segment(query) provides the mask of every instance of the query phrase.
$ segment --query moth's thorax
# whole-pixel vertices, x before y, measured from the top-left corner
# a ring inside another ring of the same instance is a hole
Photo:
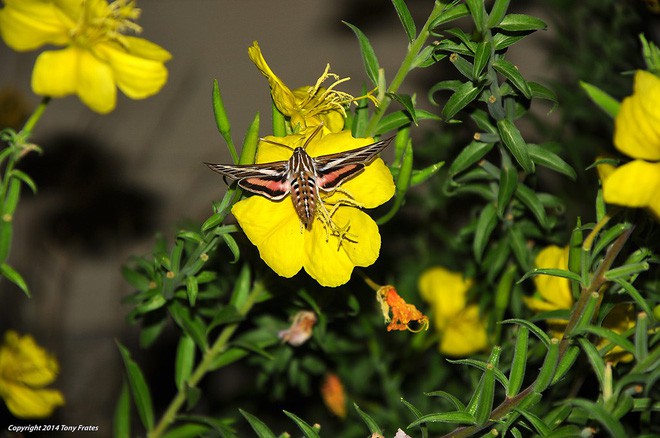
[[[295,151],[289,161],[289,172],[291,180],[291,197],[297,213],[306,228],[310,229],[315,216],[317,191],[316,186],[316,165],[313,159],[306,152],[303,148],[299,147],[293,150]]]

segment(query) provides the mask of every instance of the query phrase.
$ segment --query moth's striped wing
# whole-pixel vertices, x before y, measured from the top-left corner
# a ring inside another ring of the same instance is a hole
[[[365,146],[347,151],[314,157],[317,173],[316,185],[320,189],[327,192],[335,189],[343,182],[351,178],[359,173],[376,158],[377,155],[391,143],[393,137]]]
[[[205,163],[209,168],[229,179],[236,180],[239,186],[249,192],[264,196],[272,200],[279,201],[288,195],[291,189],[291,185],[287,178],[287,161],[279,161],[277,162],[249,165],[229,165],[223,164]]]

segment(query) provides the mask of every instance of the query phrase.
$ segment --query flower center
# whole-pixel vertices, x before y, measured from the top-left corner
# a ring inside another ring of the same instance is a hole
[[[123,34],[127,32],[140,33],[142,29],[135,21],[139,18],[141,11],[135,4],[135,0],[116,0],[108,4],[103,0],[83,0],[81,13],[75,27],[71,29],[70,34],[73,43],[84,48],[88,49],[101,42],[114,41],[123,47],[127,45]]]

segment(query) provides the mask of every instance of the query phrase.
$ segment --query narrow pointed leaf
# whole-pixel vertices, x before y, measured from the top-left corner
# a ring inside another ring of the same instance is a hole
[[[130,419],[130,395],[129,388],[126,382],[124,382],[118,399],[113,418],[113,438],[130,438],[131,434]]]
[[[347,22],[343,21],[355,34],[358,39],[359,44],[366,72],[368,76],[374,85],[374,86],[378,86],[378,79],[380,66],[374,50],[366,35],[357,27]]]
[[[271,430],[268,426],[255,416],[246,411],[239,409],[239,411],[243,417],[247,420],[253,430],[259,438],[276,438],[276,436]]]
[[[319,434],[315,429],[300,418],[294,414],[285,410],[284,413],[295,422],[301,431],[302,431],[306,438],[320,438]]]
[[[502,20],[506,14],[509,4],[510,0],[495,0],[495,1],[489,14],[487,22],[487,27],[490,28],[497,27]]]
[[[575,170],[566,162],[556,154],[538,145],[532,144],[527,145],[529,156],[534,163],[550,169],[563,174],[574,180],[577,178]]]
[[[441,25],[449,22],[466,16],[470,13],[468,9],[466,4],[454,2],[455,5],[446,9],[442,11],[434,21],[430,24],[429,29],[433,29]]]
[[[546,424],[543,420],[534,414],[526,410],[515,410],[518,412],[526,418],[526,419],[540,436],[544,437],[548,435],[550,431],[550,426]]]
[[[536,380],[534,383],[534,390],[538,392],[544,391],[551,383],[557,367],[559,355],[559,342],[556,338],[551,339],[549,348]]]
[[[190,377],[194,365],[195,355],[195,343],[188,335],[183,334],[179,341],[175,361],[175,384],[177,388],[181,390],[183,388]]]
[[[606,411],[604,407],[588,400],[580,399],[569,399],[568,402],[573,405],[578,406],[585,410],[589,417],[594,419],[600,423],[608,432],[611,437],[623,437],[628,436],[622,424],[617,420],[610,413]]]
[[[514,157],[524,171],[530,174],[534,172],[534,164],[529,155],[527,150],[527,146],[518,129],[509,119],[502,119],[497,122],[498,131],[504,144]]]
[[[484,68],[487,64],[490,57],[490,45],[488,41],[482,41],[477,45],[477,49],[475,55],[473,67],[473,77],[478,78],[481,74]]]
[[[424,394],[427,396],[439,397],[443,398],[447,400],[453,404],[457,411],[465,411],[466,407],[458,398],[451,394],[447,392],[438,390],[440,391],[434,391]]]
[[[408,425],[407,428],[414,427],[424,423],[429,423],[436,422],[458,424],[465,424],[472,425],[476,424],[476,420],[474,416],[466,412],[460,412],[456,411],[452,412],[436,413],[424,415]]]
[[[29,299],[31,295],[27,284],[21,275],[9,265],[6,263],[2,263],[0,266],[0,274],[20,288]]]
[[[515,319],[509,319],[500,322],[503,324],[510,324],[514,323],[525,327],[529,329],[529,331],[533,333],[538,339],[542,341],[546,348],[550,348],[550,339],[548,335],[536,325],[526,320],[514,318]]]
[[[143,374],[139,366],[131,357],[129,350],[116,340],[116,343],[120,351],[125,367],[131,392],[140,418],[143,425],[147,431],[152,430],[154,425],[154,418],[152,401],[149,389]]]
[[[491,411],[493,406],[495,393],[495,383],[496,371],[500,373],[504,379],[503,374],[497,367],[501,351],[501,347],[494,347],[483,375],[483,383],[480,388],[479,401],[476,408],[475,417],[477,424],[482,425],[488,422]]]
[[[532,99],[532,92],[527,82],[520,73],[516,66],[503,58],[496,58],[493,63],[493,68],[509,80],[513,86],[521,92],[528,99]]]
[[[545,211],[545,207],[539,198],[536,192],[523,184],[517,185],[515,194],[517,199],[521,201],[533,214],[538,222],[542,227],[547,229],[549,226],[548,220]]]
[[[248,129],[243,143],[243,147],[239,159],[239,164],[253,164],[255,160],[257,148],[259,140],[259,130],[260,118],[258,112],[254,118]]]
[[[630,353],[634,355],[635,353],[635,349],[634,344],[627,339],[623,336],[613,331],[602,327],[594,326],[588,326],[583,329],[586,331],[597,335],[601,337],[606,339],[612,343],[615,344]]]
[[[470,82],[466,82],[457,88],[456,90],[448,100],[442,111],[443,120],[449,120],[461,110],[478,97],[478,96],[481,91],[481,87],[476,87]]]
[[[567,350],[565,354],[561,358],[558,365],[554,376],[551,383],[554,384],[566,375],[572,368],[576,360],[580,354],[580,348],[576,345],[570,345]]]
[[[364,422],[367,426],[371,434],[376,434],[383,435],[382,431],[376,422],[370,416],[360,409],[358,405],[354,403],[353,405],[355,409]]]
[[[610,117],[615,118],[619,111],[620,107],[620,102],[599,88],[584,81],[580,81],[580,85],[584,91],[588,94],[589,98]]]
[[[505,212],[514,193],[515,193],[518,186],[518,175],[517,170],[510,161],[507,155],[503,153],[502,168],[501,166],[499,181],[497,203],[497,214],[500,218],[504,217]]]
[[[509,386],[506,394],[509,398],[517,395],[520,390],[524,378],[527,361],[527,355],[529,331],[528,327],[520,326],[516,335],[516,341],[512,363],[509,375]]]
[[[408,8],[404,0],[391,0],[394,6],[398,16],[402,24],[410,43],[416,38],[417,33],[415,24]]]
[[[507,14],[501,21],[497,27],[503,30],[521,32],[538,30],[547,28],[546,23],[539,19],[525,14]]]
[[[518,282],[519,283],[530,277],[538,275],[548,275],[565,278],[581,283],[581,277],[577,274],[567,270],[562,269],[550,268],[536,268],[526,273]]]
[[[495,205],[489,202],[482,210],[477,221],[473,243],[473,253],[478,263],[480,263],[482,259],[483,253],[489,241],[489,238],[491,234],[498,222]]]

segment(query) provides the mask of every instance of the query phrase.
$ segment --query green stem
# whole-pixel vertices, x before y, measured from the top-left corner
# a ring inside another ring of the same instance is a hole
[[[239,323],[233,323],[225,327],[211,347],[204,354],[203,358],[195,369],[186,383],[178,392],[171,402],[154,429],[147,434],[147,438],[156,438],[161,436],[174,421],[179,411],[187,399],[188,388],[195,388],[206,374],[211,371],[211,367],[218,356],[226,350],[229,341],[239,326]],[[249,312],[259,296],[263,291],[262,285],[256,282],[244,305],[238,310],[240,315],[244,316]]]
[[[432,23],[444,10],[446,6],[440,2],[435,2],[434,7],[426,22],[415,39],[410,45],[407,53],[401,65],[387,89],[387,93],[396,93],[407,75],[412,69],[412,64],[423,47],[430,34],[429,28]],[[371,119],[366,129],[366,136],[373,136],[377,127],[378,123],[384,115],[392,99],[386,94]]]
[[[45,96],[42,100],[39,105],[32,114],[27,121],[20,132],[25,136],[25,140],[31,134],[37,122],[39,121],[51,99],[49,96]]]

